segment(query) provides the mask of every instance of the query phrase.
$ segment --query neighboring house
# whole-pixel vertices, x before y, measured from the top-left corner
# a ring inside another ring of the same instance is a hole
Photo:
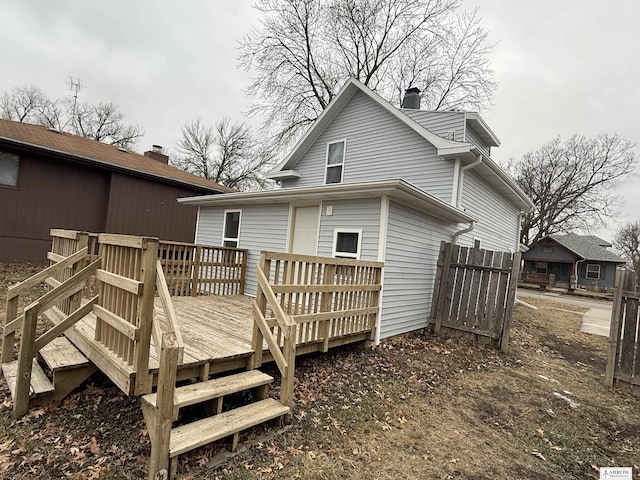
[[[569,235],[549,235],[543,238],[533,245],[523,255],[524,266],[522,276],[523,281],[575,288],[579,286],[589,289],[612,289],[614,285],[616,268],[620,265],[624,265],[625,261],[608,249],[612,244],[598,237],[589,235],[567,234]]]
[[[193,241],[197,212],[197,208],[180,205],[175,201],[177,197],[228,192],[233,190],[184,172],[168,165],[168,158],[158,146],[142,155],[96,141],[34,125],[0,119],[0,262],[44,261],[51,242],[49,231],[53,228],[157,236],[166,240]]]
[[[406,105],[414,98],[413,108],[397,109],[358,81],[350,79],[281,164],[269,176],[280,181],[282,188],[276,190],[179,199],[181,203],[200,206],[196,242],[243,247],[249,249],[247,293],[255,294],[256,284],[252,274],[262,250],[385,261],[379,335],[385,337],[425,327],[428,319],[441,240],[470,246],[478,239],[483,248],[507,251],[518,249],[521,212],[533,208],[530,200],[489,156],[491,148],[499,145],[498,139],[478,114],[462,112],[430,112],[419,110],[418,94],[413,88],[407,92]]]

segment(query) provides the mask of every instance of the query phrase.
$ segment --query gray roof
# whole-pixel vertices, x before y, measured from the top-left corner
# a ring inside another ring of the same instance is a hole
[[[586,260],[622,263],[626,261],[603,246],[612,244],[598,237],[589,235],[568,234],[566,235],[549,235],[549,237],[576,254]]]

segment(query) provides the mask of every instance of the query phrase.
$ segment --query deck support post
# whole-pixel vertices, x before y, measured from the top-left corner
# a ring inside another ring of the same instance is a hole
[[[282,371],[281,392],[281,402],[282,404],[291,408],[293,406],[295,371],[296,348],[297,326],[295,324],[288,327],[288,335],[285,336],[283,348],[283,354],[288,366],[283,373]]]
[[[32,362],[35,354],[34,350],[35,346],[35,336],[36,332],[38,311],[37,306],[25,309],[23,326],[16,375],[15,396],[13,400],[13,418],[20,418],[28,411],[32,369]]]
[[[169,454],[169,447],[172,424],[174,416],[174,397],[176,378],[178,354],[178,343],[174,333],[165,333],[162,337],[162,346],[160,351],[156,408],[147,412],[146,417],[155,417],[149,423],[149,433],[152,444],[150,461],[149,480],[156,480],[158,474],[162,475],[163,471],[168,472],[170,467]],[[165,478],[169,477],[167,473]]]

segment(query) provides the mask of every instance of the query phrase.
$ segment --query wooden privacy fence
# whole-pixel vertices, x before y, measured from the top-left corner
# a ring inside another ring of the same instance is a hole
[[[620,385],[629,387],[634,395],[640,396],[640,323],[639,312],[640,294],[634,286],[635,276],[633,272],[618,270],[616,274],[616,280],[609,337],[609,350],[605,378],[605,383],[609,386]]]
[[[432,308],[432,319],[434,323],[434,332],[438,334],[447,330],[469,334],[478,339],[485,339],[500,346],[502,351],[507,351],[517,283],[521,254],[484,250],[477,245],[472,248],[442,242],[438,261]]]

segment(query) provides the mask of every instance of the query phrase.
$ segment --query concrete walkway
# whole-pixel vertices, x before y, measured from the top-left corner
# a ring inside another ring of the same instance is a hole
[[[578,306],[589,309],[583,316],[580,331],[589,334],[593,334],[608,337],[609,333],[612,307],[611,302],[604,302],[589,300],[584,300],[579,298],[567,296],[556,293],[545,293],[533,292],[523,289],[519,289],[516,296],[526,302],[526,297],[544,299],[568,305]]]

